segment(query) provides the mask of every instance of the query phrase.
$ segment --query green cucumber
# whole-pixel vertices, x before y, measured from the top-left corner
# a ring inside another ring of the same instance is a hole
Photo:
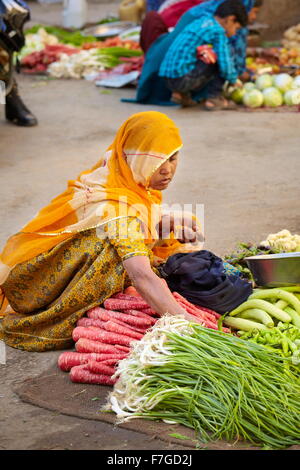
[[[272,318],[268,313],[263,310],[259,309],[249,309],[240,313],[238,317],[257,321],[263,324],[269,328],[273,327],[274,323]]]
[[[267,330],[267,327],[261,323],[255,322],[250,320],[237,317],[232,317],[228,316],[224,318],[224,322],[226,325],[238,330],[249,331],[256,330],[254,329],[261,330]]]
[[[277,288],[273,289],[267,289],[259,292],[255,292],[249,297],[249,301],[251,299],[260,299],[275,298],[286,301],[289,304],[294,308],[299,315],[300,315],[300,302],[296,296],[290,292]]]
[[[252,298],[252,299],[249,298],[248,300],[235,309],[228,314],[231,316],[235,316],[244,311],[250,309],[258,309],[263,310],[273,317],[274,317],[283,322],[287,323],[291,321],[291,318],[288,313],[278,308],[271,303],[261,299]]]

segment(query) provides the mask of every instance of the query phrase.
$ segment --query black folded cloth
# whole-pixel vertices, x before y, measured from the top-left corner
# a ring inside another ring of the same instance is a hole
[[[218,257],[211,252],[206,250],[201,250],[190,253],[178,253],[171,256],[167,259],[166,263],[159,267],[160,274],[166,281],[170,289],[179,293],[193,304],[209,308],[221,314],[229,312],[245,301],[252,294],[252,285],[238,276],[226,274],[222,259]]]

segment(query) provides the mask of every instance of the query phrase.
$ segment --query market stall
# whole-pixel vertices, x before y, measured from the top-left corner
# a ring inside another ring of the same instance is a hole
[[[132,22],[126,21],[121,21],[117,18],[109,18],[101,21],[98,25],[75,31],[57,27],[37,25],[26,32],[26,44],[19,56],[21,68],[24,73],[43,74],[51,78],[66,78],[87,79],[101,87],[120,87],[128,85],[135,86],[139,78],[144,60],[143,54],[139,44],[140,26]],[[300,103],[300,60],[299,25],[295,25],[286,31],[281,41],[277,42],[271,46],[267,43],[263,43],[258,47],[249,47],[247,51],[247,65],[248,79],[241,88],[235,89],[225,87],[225,94],[240,105],[240,109],[256,110],[260,109],[271,110],[296,110]]]
[[[73,332],[75,351],[66,351],[59,356],[58,367],[69,374],[70,382],[113,386],[103,410],[115,413],[119,424],[139,418],[161,421],[168,424],[178,424],[194,430],[196,439],[202,444],[220,439],[239,442],[250,441],[253,445],[277,449],[300,444],[298,428],[299,417],[300,367],[300,236],[283,230],[256,244],[240,244],[237,251],[224,257],[223,268],[228,261],[235,274],[226,276],[231,282],[231,291],[227,298],[235,308],[227,310],[224,303],[227,294],[223,289],[220,296],[208,295],[206,284],[193,290],[192,280],[187,286],[176,278],[165,263],[161,272],[169,274],[164,278],[179,305],[195,318],[195,323],[187,321],[181,316],[159,316],[143,299],[133,286],[106,300],[103,305],[91,309],[78,322]],[[210,294],[225,281],[226,275],[220,280],[213,264],[209,273],[216,283]],[[195,293],[201,301],[193,302],[189,301]],[[175,280],[179,291],[174,291]],[[244,285],[235,283],[238,278]],[[219,258],[212,258],[219,264]]]

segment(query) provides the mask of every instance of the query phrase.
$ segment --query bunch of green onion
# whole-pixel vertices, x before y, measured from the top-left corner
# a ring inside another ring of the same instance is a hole
[[[197,324],[187,322],[182,317],[165,315],[156,324],[140,341],[136,342],[129,357],[120,362],[116,374],[119,378],[112,392],[109,396],[106,409],[113,410],[121,422],[134,418],[143,418],[181,424],[194,429],[199,440],[203,442],[220,439],[233,440],[247,440],[257,445],[277,449],[283,448],[300,443],[299,425],[300,417],[300,381],[294,374],[284,367],[284,358],[260,345],[243,340],[233,335],[205,328]]]
[[[117,47],[97,48],[93,49],[93,53],[97,58],[102,65],[107,68],[112,68],[122,63],[122,58],[125,57],[127,58],[132,57],[137,57],[142,55],[142,50],[133,50],[123,47],[115,46]]]

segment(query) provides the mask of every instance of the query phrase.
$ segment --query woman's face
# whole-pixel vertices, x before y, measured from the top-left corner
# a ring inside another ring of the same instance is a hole
[[[255,23],[257,16],[259,12],[259,7],[253,7],[248,14],[248,20],[249,24],[251,24]]]
[[[173,177],[175,173],[178,161],[178,152],[176,152],[157,169],[155,173],[151,177],[149,186],[153,189],[158,190],[163,190],[167,188]]]

